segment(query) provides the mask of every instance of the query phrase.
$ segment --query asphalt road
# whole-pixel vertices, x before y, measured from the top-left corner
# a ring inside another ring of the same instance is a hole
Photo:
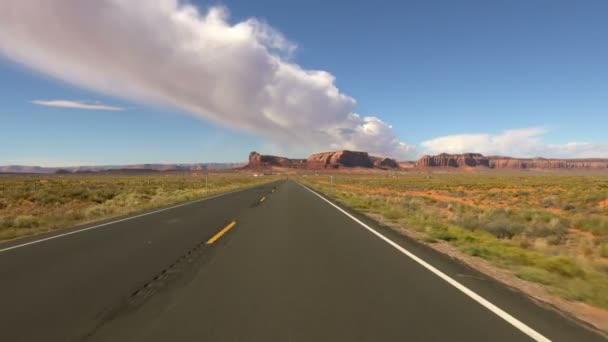
[[[453,260],[372,222],[359,222],[297,183],[290,181],[266,185],[183,206],[8,250],[24,241],[0,244],[0,341],[412,341],[529,341],[533,340],[574,341],[606,341],[600,335]]]

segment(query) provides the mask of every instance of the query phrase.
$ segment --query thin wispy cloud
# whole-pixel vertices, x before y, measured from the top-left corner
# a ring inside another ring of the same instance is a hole
[[[0,166],[6,166],[10,165],[21,166],[29,166],[52,167],[72,167],[86,165],[95,165],[95,163],[89,161],[77,160],[68,160],[46,157],[37,157],[26,157],[11,159],[6,160],[0,159]]]
[[[91,104],[77,101],[61,100],[34,100],[30,103],[38,105],[52,107],[68,108],[90,110],[116,111],[122,111],[126,109],[119,107],[98,104]]]
[[[202,10],[184,1],[172,0],[113,0],[79,1],[64,0],[32,2],[17,0],[2,0],[0,4],[0,53],[17,62],[61,80],[103,93],[147,104],[169,105],[192,115],[230,128],[251,132],[278,145],[312,151],[329,148],[366,150],[375,154],[404,158],[411,157],[414,147],[401,141],[389,124],[375,116],[355,113],[356,100],[338,90],[333,75],[325,71],[305,69],[293,62],[296,46],[275,29],[255,18],[231,23],[227,8],[215,6]]]

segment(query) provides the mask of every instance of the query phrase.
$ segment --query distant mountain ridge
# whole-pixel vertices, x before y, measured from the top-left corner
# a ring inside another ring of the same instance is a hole
[[[338,151],[318,153],[310,155],[307,159],[291,159],[284,157],[260,154],[252,151],[249,156],[249,162],[246,168],[257,169],[263,168],[282,167],[313,170],[324,169],[357,168],[382,169],[426,169],[439,168],[470,169],[474,168],[532,170],[608,170],[608,158],[555,159],[539,158],[517,158],[498,156],[487,156],[477,153],[449,154],[445,153],[433,156],[425,155],[415,161],[404,161],[398,162],[394,159],[370,156],[367,152],[342,150]]]
[[[247,163],[243,162],[221,163],[210,163],[173,164],[140,164],[118,165],[81,166],[65,167],[51,167],[29,166],[16,165],[0,166],[0,173],[38,173],[42,174],[63,173],[81,173],[111,171],[193,171],[216,170],[224,170],[244,167]]]
[[[421,157],[413,166],[417,168],[423,168],[446,167],[459,168],[484,167],[494,169],[561,169],[565,170],[572,169],[604,170],[608,170],[608,158],[592,158],[570,159],[550,159],[538,157],[536,158],[518,158],[498,156],[484,156],[478,153],[451,154],[443,153],[435,156],[426,155]]]
[[[415,161],[397,161],[391,158],[370,156],[367,152],[342,150],[311,154],[307,159],[292,159],[280,156],[264,155],[254,151],[250,153],[248,162],[218,163],[164,164],[144,164],[56,167],[24,166],[16,165],[0,166],[0,173],[37,173],[41,174],[64,173],[81,173],[111,171],[117,172],[172,171],[194,171],[240,169],[267,169],[275,167],[316,170],[325,169],[358,168],[381,169],[427,169],[438,168],[469,169],[473,168],[529,170],[597,170],[608,171],[608,158],[553,159],[545,158],[518,158],[499,156],[486,156],[476,153],[425,155]]]

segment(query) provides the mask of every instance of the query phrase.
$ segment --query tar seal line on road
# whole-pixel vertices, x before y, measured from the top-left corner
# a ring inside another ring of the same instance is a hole
[[[418,257],[401,246],[369,226],[315,191],[300,183],[298,183],[306,189],[314,194],[347,216],[372,233],[422,266],[477,302],[536,341],[543,342],[550,342],[550,340],[533,329],[479,295],[460,283]]]
[[[207,241],[206,244],[208,245],[212,244],[220,238],[231,229],[236,225],[236,221],[234,220],[231,222]]]

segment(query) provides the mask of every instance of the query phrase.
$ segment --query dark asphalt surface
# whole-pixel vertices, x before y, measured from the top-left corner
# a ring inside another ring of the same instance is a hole
[[[289,181],[255,188],[0,253],[0,341],[407,341],[527,341],[531,338],[376,236],[342,213],[295,182]],[[606,341],[601,336],[501,285],[471,269],[385,228],[369,223],[381,233],[553,341]],[[233,219],[238,223],[211,246],[203,243]]]

